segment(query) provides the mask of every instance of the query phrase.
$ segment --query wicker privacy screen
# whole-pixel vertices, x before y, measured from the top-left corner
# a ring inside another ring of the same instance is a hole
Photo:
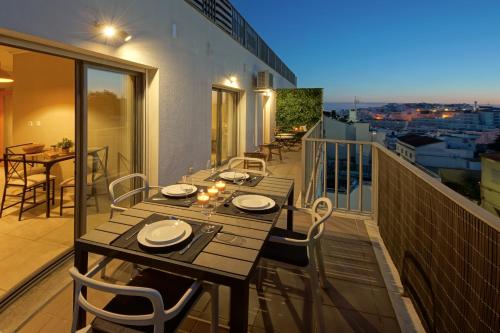
[[[474,214],[459,200],[451,198],[399,162],[391,153],[378,148],[378,222],[383,240],[401,276],[407,294],[411,297],[428,332],[500,332],[500,233],[493,220],[482,214]]]

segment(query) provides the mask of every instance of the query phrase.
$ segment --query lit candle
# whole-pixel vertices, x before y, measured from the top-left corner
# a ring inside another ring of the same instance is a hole
[[[208,194],[202,191],[198,193],[197,198],[199,204],[204,205],[208,203],[210,198]]]
[[[227,184],[223,181],[220,180],[215,183],[215,187],[222,193],[224,193],[226,185]]]
[[[207,191],[210,198],[213,199],[217,197],[219,190],[218,191],[217,187],[213,186],[209,188],[208,189]]]

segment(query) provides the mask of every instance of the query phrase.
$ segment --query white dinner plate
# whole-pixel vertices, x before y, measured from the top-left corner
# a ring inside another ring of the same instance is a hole
[[[242,179],[247,179],[251,176],[247,173],[235,172],[231,171],[227,171],[219,174],[219,177],[226,180],[230,181]]]
[[[180,197],[189,195],[194,193],[197,191],[197,187],[193,185],[187,184],[173,184],[175,185],[170,185],[165,187],[161,189],[161,193],[164,195],[174,197]],[[188,190],[187,192],[185,191]]]
[[[187,239],[192,233],[192,226],[185,222],[180,220],[163,220],[151,224],[151,225],[146,226],[137,234],[137,239],[140,244],[149,247],[163,247],[175,245]]]
[[[274,200],[265,196],[257,195],[241,195],[234,198],[232,202],[236,207],[247,210],[266,210],[274,207],[276,203]]]

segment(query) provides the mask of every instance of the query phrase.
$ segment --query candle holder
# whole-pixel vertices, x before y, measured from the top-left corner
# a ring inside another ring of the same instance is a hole
[[[226,183],[224,181],[220,180],[215,183],[215,187],[218,189],[221,194],[224,194],[225,193]]]
[[[216,186],[211,186],[213,187],[209,187],[207,191],[208,193],[208,195],[211,201],[217,201],[219,191]]]
[[[205,208],[206,206],[209,202],[210,198],[209,194],[206,193],[202,190],[200,190],[197,195],[197,200],[201,207],[201,208]]]

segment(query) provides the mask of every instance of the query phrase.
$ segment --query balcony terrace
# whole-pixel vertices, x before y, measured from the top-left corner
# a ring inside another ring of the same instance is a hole
[[[389,294],[394,292],[394,285],[387,289],[375,252],[380,247],[372,245],[377,243],[375,225],[366,216],[350,218],[336,216],[329,219],[323,244],[328,283],[328,288],[322,292],[322,302],[327,328],[339,332],[357,332],[361,331],[380,332],[397,332],[401,331]],[[312,327],[312,298],[307,277],[299,271],[291,271],[267,264],[263,291],[257,291],[253,284],[250,291],[249,332],[310,332]],[[7,332],[17,330],[21,333],[34,332],[58,332],[69,331],[72,315],[72,283],[67,271],[73,263],[69,262],[29,292],[0,315],[1,329]],[[276,160],[269,162],[269,169],[273,175],[295,179],[297,189],[301,186],[302,168],[300,151],[285,152],[283,161]],[[181,332],[210,332],[210,298],[206,294],[193,309],[181,328]],[[114,279],[124,281],[128,278],[131,265],[116,260],[107,273]],[[229,292],[227,288],[221,288],[221,331],[227,331]],[[309,221],[308,217],[297,212],[295,216],[295,226],[298,231],[306,230]],[[97,304],[107,302],[106,298],[96,294],[91,296]],[[286,221],[285,216],[281,216],[280,223],[284,225]],[[296,191],[296,201],[300,201],[300,192]]]
[[[499,220],[477,207],[378,145],[368,142],[329,141],[321,138],[321,122],[303,138],[302,151],[285,152],[283,161],[271,161],[268,167],[274,176],[294,178],[296,188],[302,188],[301,194],[296,191],[295,203],[307,205],[320,195],[326,194],[331,197],[337,208],[327,224],[325,237],[322,245],[328,282],[327,289],[322,290],[322,306],[328,331],[343,332],[378,332],[423,331],[454,331],[460,327],[468,331],[498,332],[499,259]],[[312,330],[313,313],[312,298],[307,276],[298,271],[292,271],[267,263],[263,290],[258,290],[251,283],[248,331],[253,332],[308,332]],[[73,262],[69,262],[34,288],[0,315],[1,329],[8,332],[19,328],[18,332],[51,332],[68,331],[71,322],[72,284],[67,272]],[[181,328],[181,332],[210,332],[210,298],[206,294],[193,308]],[[220,331],[227,331],[229,314],[229,290],[221,286],[220,307]],[[130,264],[115,260],[107,275],[118,281],[127,281],[131,268]],[[305,230],[308,223],[307,217],[296,212],[294,225],[299,232]],[[334,166],[334,182],[328,182],[328,166]],[[97,304],[107,302],[106,297],[90,294]],[[334,158],[329,165],[328,144],[333,144]],[[351,163],[342,163],[342,148]],[[340,179],[347,181],[347,189],[341,189]],[[365,161],[370,161],[369,172],[365,172]],[[286,219],[283,213],[279,223],[285,225]],[[347,168],[344,173],[340,172],[341,167]]]

